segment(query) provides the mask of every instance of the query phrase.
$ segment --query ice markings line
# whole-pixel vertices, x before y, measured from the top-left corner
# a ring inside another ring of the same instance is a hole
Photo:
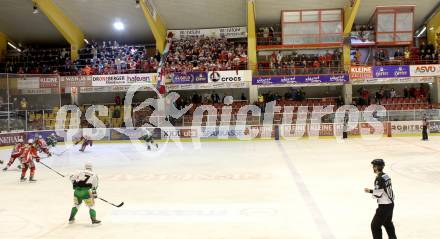
[[[321,235],[321,238],[326,239],[336,239],[332,232],[323,215],[305,184],[303,179],[284,148],[280,142],[281,141],[277,141],[278,146],[288,167],[301,195],[304,201],[312,215],[314,221]]]

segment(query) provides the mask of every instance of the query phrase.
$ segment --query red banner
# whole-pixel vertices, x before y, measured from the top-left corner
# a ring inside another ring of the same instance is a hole
[[[372,67],[364,66],[351,66],[350,69],[350,79],[366,79],[373,78],[373,74]]]

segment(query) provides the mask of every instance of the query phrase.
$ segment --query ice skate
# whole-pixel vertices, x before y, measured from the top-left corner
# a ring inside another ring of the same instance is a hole
[[[102,222],[100,220],[94,219],[92,217],[91,221],[92,219],[92,224],[99,224]]]
[[[31,176],[29,179],[29,182],[33,183],[31,182],[36,182],[37,180],[33,178],[35,177]]]

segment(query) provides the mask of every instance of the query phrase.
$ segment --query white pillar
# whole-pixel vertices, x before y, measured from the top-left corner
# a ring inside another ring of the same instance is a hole
[[[253,103],[258,101],[258,87],[254,85],[251,85],[249,88],[249,100],[250,104],[254,104]]]
[[[352,84],[348,83],[347,83],[343,85],[342,92],[343,96],[344,104],[352,104],[353,97],[352,94]]]

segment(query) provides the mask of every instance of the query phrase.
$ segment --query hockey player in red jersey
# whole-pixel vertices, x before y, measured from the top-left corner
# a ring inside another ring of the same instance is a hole
[[[81,135],[80,139],[74,143],[76,144],[74,145],[80,144],[78,143],[82,142],[82,145],[80,150],[78,151],[83,152],[84,152],[85,148],[89,145],[90,146],[92,146],[93,142],[89,137],[85,135]]]
[[[11,151],[11,156],[9,162],[8,161],[7,166],[2,170],[4,171],[8,170],[8,169],[14,162],[17,158],[20,158],[20,152],[22,148],[23,148],[25,144],[24,144],[22,139],[20,139],[16,145],[14,147],[12,153]],[[21,159],[20,160],[21,162]],[[19,167],[20,169],[20,166]]]
[[[22,160],[22,172],[20,180],[22,181],[22,182],[26,180],[25,176],[28,169],[30,169],[30,176],[29,181],[31,182],[35,182],[34,176],[35,172],[35,166],[34,159],[38,162],[40,161],[40,157],[38,155],[36,147],[34,145],[34,140],[30,139],[29,138],[28,144],[27,144],[23,147],[22,148],[20,152],[20,156]]]
[[[44,152],[49,157],[53,156],[50,154],[52,153],[50,153],[47,145],[46,142],[40,134],[35,140],[35,144],[38,150]]]

